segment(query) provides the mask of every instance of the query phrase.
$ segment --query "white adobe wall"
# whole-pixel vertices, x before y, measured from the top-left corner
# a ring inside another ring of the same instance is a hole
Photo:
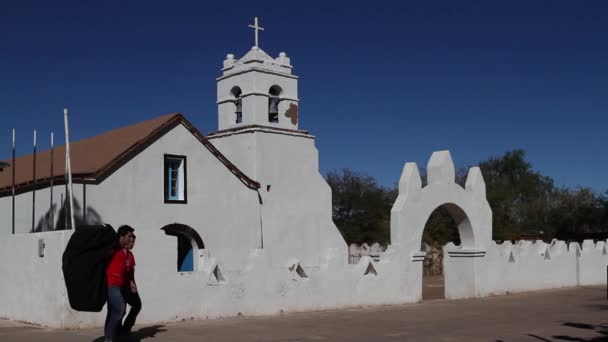
[[[39,226],[50,226],[49,218],[52,210],[57,229],[65,226],[64,222],[60,222],[59,217],[59,213],[63,203],[62,201],[65,197],[65,185],[56,185],[52,188],[53,194],[53,200],[54,208],[50,202],[51,187],[36,190],[36,194],[34,229]],[[23,234],[32,232],[32,208],[33,210],[32,191],[15,195],[15,234]],[[0,235],[5,234],[11,234],[12,230],[12,198],[10,196],[0,198]],[[83,189],[84,185],[80,184],[73,184],[74,196],[77,203],[82,204]],[[76,215],[81,215],[81,210],[75,210]],[[87,191],[92,185],[87,185]]]
[[[262,212],[264,247],[276,266],[282,265],[290,259],[295,258],[310,266],[319,266],[326,253],[339,255],[346,266],[348,259],[348,247],[332,220],[331,190],[319,172],[318,163],[318,152],[314,144],[314,137],[297,132],[283,133],[261,129],[249,130],[235,134],[227,134],[211,137],[212,143],[240,168],[244,170],[261,184],[260,193],[263,201]]]
[[[137,279],[144,304],[140,322],[145,324],[193,318],[275,314],[281,312],[343,308],[356,306],[405,303],[420,301],[422,269],[420,243],[410,239],[411,231],[394,231],[396,239],[376,263],[364,255],[356,265],[346,264],[347,249],[329,217],[331,205],[329,191],[306,165],[317,166],[314,160],[302,158],[312,164],[263,163],[263,181],[269,182],[285,172],[312,186],[310,192],[294,182],[295,192],[290,192],[288,180],[274,182],[269,192],[261,193],[268,208],[262,211],[269,243],[259,250],[256,230],[250,228],[259,222],[257,193],[245,188],[229,173],[193,144],[180,128],[176,128],[87,194],[87,200],[100,216],[114,225],[128,223],[137,228],[138,242],[134,251],[137,259]],[[458,298],[581,284],[603,283],[600,277],[608,262],[603,244],[585,243],[581,251],[576,243],[568,246],[558,240],[550,244],[521,242],[516,245],[479,241],[478,237],[489,236],[487,231],[477,234],[479,227],[460,226],[473,231],[477,248],[447,246],[444,268],[446,273],[446,297]],[[8,275],[0,280],[0,317],[57,327],[72,328],[104,325],[105,313],[82,313],[71,310],[68,306],[61,270],[61,257],[71,231],[34,234],[2,235],[0,242],[0,258],[20,261],[0,263],[0,273]],[[162,153],[177,154],[176,150],[188,153],[188,205],[163,205],[161,192],[162,174]],[[208,246],[209,254],[196,259],[195,272],[181,273],[176,271],[177,240],[161,233],[160,227],[173,222],[187,224],[198,230]],[[434,161],[447,167],[432,171],[430,187],[456,192],[446,197],[467,210],[478,208],[483,192],[481,174],[471,170],[465,189],[442,181],[452,176],[444,155]],[[406,166],[400,185],[400,195],[393,208],[394,229],[413,229],[404,216],[410,202],[425,210],[417,213],[430,216],[431,204],[421,205],[425,195],[434,191],[419,189],[414,168]],[[298,237],[306,241],[308,232],[303,224],[316,224],[318,243],[301,248]],[[310,158],[316,157],[316,152],[304,143],[292,146],[297,153],[310,152]],[[38,257],[38,239],[45,239],[45,257]],[[309,203],[303,210],[282,209],[290,203],[297,207]],[[300,220],[297,215],[314,215],[318,221]],[[287,232],[281,236],[280,224],[272,225],[273,221],[282,222]],[[217,279],[213,273],[218,266],[223,278]],[[474,219],[470,222],[487,222],[487,218]],[[264,143],[274,144],[281,141],[270,139]],[[458,201],[479,201],[477,205]],[[268,154],[281,153],[268,148]],[[430,203],[441,203],[435,197]]]
[[[141,322],[169,321],[193,317],[200,318],[237,315],[238,311],[249,315],[383,303],[393,303],[400,300],[400,293],[395,286],[399,268],[387,258],[375,266],[376,275],[363,275],[368,265],[348,265],[346,245],[331,220],[331,192],[318,172],[316,150],[310,139],[302,139],[292,146],[293,159],[304,157],[301,163],[278,164],[274,161],[265,163],[266,172],[274,177],[294,176],[294,183],[274,181],[270,190],[262,195],[266,206],[260,211],[257,193],[245,187],[181,126],[177,126],[97,186],[87,186],[87,207],[104,221],[113,225],[129,224],[135,227],[138,238],[135,252],[137,260],[137,277],[144,305]],[[18,287],[9,282],[1,282],[7,289],[0,293],[0,302],[10,302],[26,293],[34,291],[51,302],[34,301],[20,306],[18,302],[0,308],[0,316],[57,327],[100,326],[103,322],[105,313],[78,313],[68,308],[61,271],[61,256],[71,231],[5,236],[3,251],[13,250],[8,246],[37,245],[38,239],[45,238],[47,256],[38,260],[37,249],[17,247],[25,253],[20,259],[27,263],[45,263],[44,270],[37,269],[21,274],[25,277]],[[197,230],[206,243],[205,255],[196,259],[194,273],[180,273],[176,272],[177,240],[164,234],[159,228],[174,222],[188,225]],[[163,153],[187,155],[188,181],[188,204],[164,204],[163,199]],[[263,223],[270,222],[265,231],[266,249],[260,250],[260,213]],[[290,269],[295,260],[305,271],[307,279],[296,278]],[[20,264],[5,263],[3,271],[7,274],[20,274]],[[218,286],[211,275],[217,264],[226,282]],[[268,155],[257,158],[268,158],[281,152],[267,148]],[[50,287],[41,288],[37,285],[43,277]],[[283,143],[269,139],[268,144]]]
[[[161,300],[150,300],[146,305],[151,309],[161,311],[167,306],[171,306],[172,299],[165,294],[173,290],[166,285],[172,278],[182,277],[176,272],[177,256],[177,241],[175,237],[167,236],[160,229],[167,224],[178,223],[187,225],[197,230],[206,245],[206,249],[200,253],[219,259],[223,269],[239,269],[246,260],[251,250],[260,247],[260,212],[257,192],[247,188],[197,140],[180,124],[122,167],[99,185],[87,185],[87,195],[88,219],[94,212],[102,222],[114,225],[129,224],[135,227],[138,237],[137,255],[138,261],[138,277],[142,283],[142,290]],[[8,216],[2,216],[2,231],[3,253],[17,249],[21,253],[20,244],[36,245],[36,249],[23,248],[24,255],[13,269],[11,264],[2,265],[12,277],[3,277],[0,283],[8,289],[0,293],[0,303],[8,302],[33,292],[52,298],[61,298],[60,292],[65,288],[61,275],[61,257],[65,244],[63,240],[56,241],[57,237],[72,232],[52,232],[41,234],[24,234],[31,229],[31,192],[17,196],[17,235],[11,235],[10,197],[2,198],[0,204],[2,213],[9,212]],[[163,167],[165,153],[187,155],[188,189],[188,204],[165,204],[163,197]],[[17,311],[15,306],[0,305],[0,316],[57,326],[62,324],[55,313],[56,305],[42,306],[33,303],[27,304]],[[31,261],[37,264],[37,244],[40,237],[45,238],[49,255],[40,262],[53,264],[50,275],[34,270],[24,273],[19,268]],[[170,265],[166,273],[158,272],[155,265],[146,260],[158,260]],[[47,189],[36,192],[37,208],[43,208],[37,201],[49,201]],[[27,278],[16,287],[10,280],[15,273]],[[79,189],[84,185],[74,185],[75,203],[82,205]],[[87,315],[73,313],[78,321],[88,322]],[[54,286],[43,291],[38,284],[42,282]],[[55,200],[59,202],[58,190],[64,190],[62,186],[55,188]],[[29,310],[38,310],[33,316]]]
[[[63,326],[68,312],[65,291],[65,287],[61,273],[61,259],[63,248],[72,233],[68,232],[49,232],[47,233],[33,234],[3,235],[0,239],[0,258],[5,261],[0,264],[0,271],[3,275],[0,284],[0,317],[21,321],[53,326]],[[38,239],[44,239],[47,246],[44,257],[38,257]]]
[[[218,129],[222,130],[247,125],[262,125],[290,129],[298,129],[298,123],[294,124],[284,115],[291,104],[298,105],[298,92],[297,85],[298,77],[293,75],[270,72],[259,69],[254,69],[243,72],[218,78],[217,89],[218,113]],[[272,123],[268,121],[268,96],[270,88],[275,85],[281,87],[282,91],[280,95],[281,100],[278,105],[278,123]],[[234,98],[231,93],[233,87],[240,87],[243,95],[242,101],[243,121],[239,124],[234,123],[236,118],[235,112],[237,106],[232,102]]]
[[[379,263],[364,256],[357,265],[346,265],[335,255],[324,255],[320,266],[310,267],[293,258],[280,267],[274,266],[270,256],[265,250],[251,250],[242,268],[237,270],[222,268],[221,261],[214,258],[204,258],[194,273],[177,273],[175,267],[175,243],[167,243],[167,238],[150,230],[138,231],[138,244],[135,250],[137,261],[137,277],[144,308],[138,321],[144,324],[195,318],[234,316],[240,313],[246,315],[257,315],[369,305],[404,303],[412,300],[402,296],[397,285],[399,265],[393,261],[389,252]],[[0,271],[11,276],[11,282],[0,282],[0,317],[54,327],[71,328],[102,326],[105,318],[105,310],[99,313],[88,313],[76,312],[69,308],[61,271],[61,255],[71,235],[69,231],[35,234],[9,235],[0,241],[0,256],[6,259],[15,258],[25,261],[25,266],[21,263],[0,263]],[[37,241],[41,238],[45,239],[46,247],[45,256],[41,258],[37,253]],[[219,283],[212,273],[218,263],[224,280]],[[305,278],[298,274],[298,266],[302,268]]]
[[[167,224],[178,223],[187,225],[196,230],[203,239],[209,252],[218,257],[229,267],[238,267],[248,255],[250,249],[260,247],[260,210],[257,192],[247,188],[222,164],[183,126],[179,125],[158,140],[98,185],[74,184],[75,214],[78,222],[83,216],[82,210],[85,186],[88,223],[110,223],[116,228],[123,224],[132,225],[139,232],[145,229],[164,234],[159,230]],[[164,204],[164,154],[187,155],[187,204]],[[31,232],[32,192],[16,195],[16,234]],[[36,191],[36,226],[48,214],[50,206],[50,187]],[[11,196],[0,198],[1,228],[2,233],[11,234]],[[59,210],[62,204],[61,199],[65,194],[65,185],[54,186],[55,217],[57,228],[63,225],[59,220]]]
[[[481,296],[536,290],[583,285],[597,285],[606,284],[607,278],[608,256],[605,251],[606,241],[595,242],[586,239],[581,250],[579,243],[572,243],[568,245],[563,241],[554,240],[549,244],[539,241],[518,241],[515,245],[508,242],[498,245],[494,243],[487,251],[486,257],[478,260],[476,272],[478,291],[477,295]],[[443,259],[447,278],[448,273],[457,275],[460,271],[457,265],[453,264],[454,259],[448,256]],[[443,249],[447,256],[450,250],[458,250],[455,246],[449,244]]]
[[[534,243],[530,241],[520,241],[513,246],[509,241],[497,246],[493,241],[486,252],[485,257],[476,259],[475,272],[477,291],[476,295],[481,296],[545,289],[577,285],[576,253],[569,251],[564,242],[557,242],[552,246],[541,241]],[[444,249],[444,269],[447,277],[460,272],[458,264],[454,264],[457,259],[449,255],[449,251],[459,250],[455,246],[448,244]]]
[[[428,185],[423,188],[417,166],[413,163],[406,163],[399,184],[399,195],[391,211],[391,238],[393,246],[401,255],[399,260],[403,263],[401,277],[401,285],[404,292],[413,293],[415,300],[421,299],[421,280],[422,276],[420,262],[426,254],[420,250],[423,229],[431,213],[438,207],[444,205],[457,223],[462,242],[461,247],[448,244],[444,248],[445,297],[451,299],[484,296],[509,292],[526,291],[578,285],[605,284],[608,259],[605,242],[585,241],[581,250],[577,243],[571,243],[568,247],[564,241],[553,241],[550,245],[543,242],[519,241],[515,246],[508,242],[498,246],[492,239],[492,212],[486,199],[485,184],[479,168],[471,168],[467,177],[465,189],[454,183],[454,167],[449,151],[434,152],[428,164]]]
[[[608,277],[608,254],[607,245],[608,241],[599,241],[595,243],[591,240],[585,240],[582,245],[582,249],[575,251],[580,255],[578,258],[578,263],[579,285],[591,285],[606,284]]]
[[[128,224],[134,227],[137,235],[146,230],[162,236],[167,240],[174,240],[174,237],[165,237],[160,229],[166,225],[174,223],[184,224],[196,230],[203,240],[210,255],[219,259],[227,268],[239,268],[247,257],[251,249],[258,248],[260,243],[260,212],[257,192],[246,187],[183,126],[179,125],[150,146],[96,187],[88,191],[87,203],[107,222],[116,228],[122,224]],[[183,155],[187,156],[187,204],[164,204],[163,178],[164,174],[164,154]],[[139,245],[144,247],[144,240],[138,240]]]
[[[491,242],[492,213],[485,196],[485,184],[479,168],[470,168],[465,188],[455,183],[455,168],[449,151],[433,152],[427,167],[428,184],[423,188],[417,165],[413,163],[406,163],[399,183],[399,194],[391,211],[391,239],[392,247],[399,251],[403,269],[401,281],[403,291],[411,292],[415,301],[420,300],[422,295],[422,264],[425,254],[421,249],[422,235],[427,221],[434,210],[441,206],[445,206],[457,224],[463,246],[458,250],[457,255],[447,267],[457,266],[458,272],[446,271],[445,278],[446,288],[445,293],[447,298],[458,298],[473,297],[477,295],[476,263],[484,257],[487,247]]]

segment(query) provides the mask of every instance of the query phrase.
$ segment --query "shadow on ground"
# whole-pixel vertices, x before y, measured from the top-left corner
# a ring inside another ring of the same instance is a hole
[[[561,325],[564,326],[579,329],[590,330],[600,335],[595,337],[588,338],[584,338],[576,337],[568,335],[556,335],[552,336],[552,339],[545,338],[537,335],[531,334],[526,335],[541,341],[549,342],[558,341],[566,341],[589,342],[597,342],[604,341],[608,342],[608,326],[604,325],[600,325],[581,323],[566,322]]]
[[[591,305],[588,307],[601,311],[608,310],[608,304],[599,304],[595,305]]]
[[[121,337],[117,340],[120,342],[138,342],[150,338],[155,338],[157,334],[167,331],[167,329],[162,329],[166,326],[162,325],[152,325],[154,326],[143,327],[139,329],[132,332],[131,336],[127,337]],[[101,336],[103,337],[96,338],[93,342],[103,342],[105,337]]]

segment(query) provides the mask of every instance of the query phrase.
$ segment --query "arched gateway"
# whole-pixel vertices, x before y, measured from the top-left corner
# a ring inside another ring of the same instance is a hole
[[[391,211],[391,243],[400,253],[405,266],[403,271],[401,287],[418,289],[417,299],[421,299],[422,264],[425,254],[421,249],[422,234],[427,221],[434,210],[441,206],[445,207],[457,224],[461,242],[460,246],[449,245],[444,248],[445,298],[460,298],[477,296],[475,266],[477,260],[484,257],[486,249],[492,239],[492,211],[486,199],[485,184],[479,167],[470,168],[464,188],[455,183],[455,168],[449,151],[433,152],[427,167],[427,184],[424,188],[416,163],[406,163],[399,183],[399,195]]]

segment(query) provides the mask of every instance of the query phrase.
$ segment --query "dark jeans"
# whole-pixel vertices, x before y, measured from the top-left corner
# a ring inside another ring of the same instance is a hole
[[[108,289],[108,296],[107,298],[108,310],[105,323],[104,334],[106,340],[117,341],[118,329],[120,328],[122,319],[125,313],[125,302],[122,289],[121,287],[109,286]]]
[[[133,293],[130,289],[125,289],[126,304],[130,304],[131,308],[123,324],[123,329],[126,333],[130,332],[135,323],[137,316],[141,310],[142,305],[141,300],[137,292]]]

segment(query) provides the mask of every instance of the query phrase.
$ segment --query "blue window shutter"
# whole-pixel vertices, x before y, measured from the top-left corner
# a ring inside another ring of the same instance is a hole
[[[193,260],[194,256],[191,242],[185,237],[178,236],[178,272],[192,272],[194,264]]]

